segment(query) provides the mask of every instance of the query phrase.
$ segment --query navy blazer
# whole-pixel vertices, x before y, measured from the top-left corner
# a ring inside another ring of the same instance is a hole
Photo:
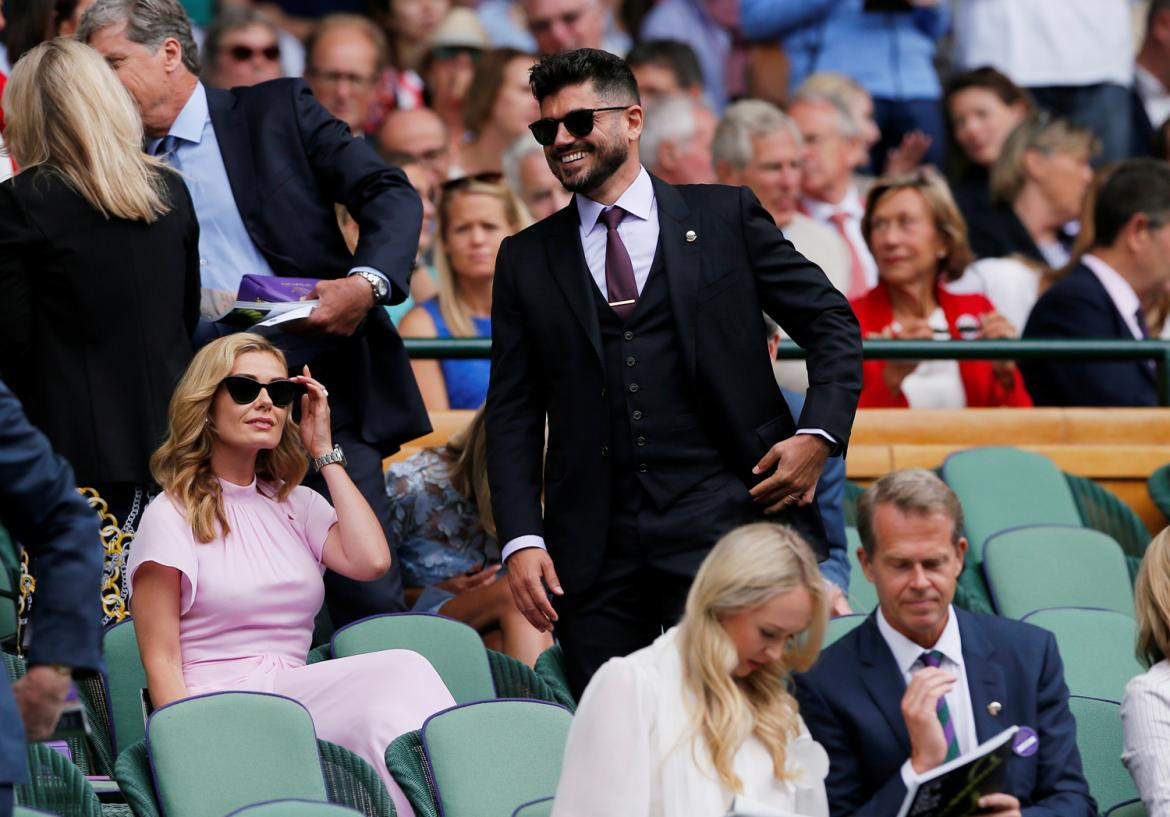
[[[977,737],[982,743],[1012,725],[1033,727],[1039,735],[1040,751],[1029,757],[1011,757],[1003,790],[1019,799],[1024,817],[1097,817],[1096,805],[1088,792],[1076,743],[1076,725],[1068,706],[1068,692],[1056,643],[1051,633],[1021,622],[956,609]],[[858,627],[825,650],[812,670],[795,678],[801,714],[813,737],[824,746],[832,762],[826,784],[832,817],[893,817],[907,793],[899,770],[910,755],[911,745],[900,707],[906,684],[877,625],[875,611]],[[1003,706],[998,716],[991,716],[987,705],[995,700]]]
[[[99,599],[102,571],[102,554],[96,514],[77,491],[73,471],[65,460],[53,452],[46,437],[29,423],[17,398],[0,380],[0,521],[24,546],[33,560],[38,581],[35,606],[29,628],[31,644],[26,657],[30,664],[60,664],[74,667],[80,674],[101,671]],[[27,757],[24,729],[6,674],[0,673],[0,786],[25,782]]]
[[[227,91],[207,87],[209,112],[236,204],[248,233],[277,276],[331,279],[344,277],[355,265],[380,269],[390,280],[392,304],[406,299],[421,223],[421,201],[401,170],[386,165],[364,139],[354,139],[346,125],[333,117],[317,102],[307,84],[301,79],[282,79]],[[313,372],[330,390],[335,426],[349,422],[360,428],[363,439],[388,456],[402,443],[430,431],[430,424],[401,340],[384,309],[375,306],[353,338],[336,341],[333,350],[313,364]],[[349,253],[337,224],[334,203],[343,204],[359,226],[360,235],[354,254]]]
[[[1154,368],[1151,361],[1055,361],[1035,360],[1018,363],[1028,390],[1037,406],[1156,406],[1160,403]],[[1094,273],[1083,264],[1079,264],[1041,296],[1033,308],[1022,334],[1024,338],[1047,339],[1085,338],[1134,340],[1134,336],[1104,287]]]

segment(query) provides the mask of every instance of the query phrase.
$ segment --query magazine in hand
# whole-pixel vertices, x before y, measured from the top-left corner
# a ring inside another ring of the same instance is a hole
[[[1019,730],[1019,726],[1011,726],[971,751],[920,776],[910,787],[897,817],[969,817],[978,813],[977,801],[984,795],[1001,791],[1007,761],[1011,754],[1013,743],[1012,739]]]
[[[799,817],[794,813],[748,799],[738,794],[733,800],[729,809],[724,817]]]
[[[246,274],[242,277],[236,300],[231,310],[218,320],[223,322],[251,326],[273,326],[290,321],[308,317],[317,304],[317,300],[305,300],[312,292],[317,283],[318,279],[294,278]]]

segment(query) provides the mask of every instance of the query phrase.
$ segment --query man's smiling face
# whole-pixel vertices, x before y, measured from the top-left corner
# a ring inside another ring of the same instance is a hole
[[[593,117],[593,130],[585,136],[577,137],[571,135],[562,123],[552,144],[543,148],[550,168],[566,189],[587,195],[598,188],[630,158],[631,137],[636,138],[640,131],[641,111],[639,106],[633,105],[622,109],[595,113]],[[541,117],[559,119],[574,110],[606,108],[622,104],[625,100],[608,99],[596,93],[592,82],[565,87],[541,101]]]

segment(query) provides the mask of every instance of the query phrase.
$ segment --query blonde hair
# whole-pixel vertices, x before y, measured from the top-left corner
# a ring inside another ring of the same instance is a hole
[[[743,783],[734,772],[734,754],[750,733],[760,740],[772,756],[774,776],[787,780],[787,744],[798,732],[798,705],[789,691],[789,672],[807,670],[817,658],[823,640],[827,615],[826,600],[816,559],[804,541],[792,529],[772,523],[755,523],[733,530],[718,541],[698,571],[687,598],[684,616],[679,626],[679,647],[682,658],[684,684],[693,694],[693,718],[698,736],[705,742],[720,782],[733,791],[740,791]],[[719,617],[751,609],[780,594],[802,587],[807,588],[814,602],[814,618],[802,637],[791,640],[780,660],[737,679],[731,675],[738,662],[736,649]]]
[[[1135,581],[1135,605],[1138,628],[1137,657],[1148,667],[1170,656],[1170,528],[1164,528],[1150,543],[1145,553]]]
[[[531,220],[515,196],[498,178],[490,181],[480,177],[467,177],[445,182],[438,207],[434,262],[438,279],[438,302],[440,313],[452,336],[459,337],[477,337],[470,309],[464,299],[456,272],[452,270],[445,248],[445,233],[451,217],[451,205],[457,197],[469,195],[486,195],[498,199],[503,204],[505,217],[513,233],[527,226]],[[483,174],[490,177],[498,174]]]
[[[453,463],[448,469],[448,475],[454,489],[467,499],[474,501],[479,512],[481,527],[494,539],[496,532],[487,473],[486,430],[483,405],[476,411],[469,425],[451,437],[443,449]]]
[[[133,99],[95,50],[72,39],[56,38],[40,44],[23,55],[14,67],[4,92],[3,106],[8,116],[5,137],[12,159],[25,170],[39,165],[54,170],[103,216],[152,223],[170,210],[163,173],[172,172],[164,162],[143,152],[143,127]]]
[[[946,255],[939,263],[939,272],[945,281],[953,281],[962,275],[964,271],[975,259],[969,244],[966,223],[945,180],[938,172],[927,167],[908,174],[880,179],[874,183],[867,196],[866,207],[861,226],[863,236],[868,246],[872,247],[873,212],[883,200],[902,190],[915,190],[922,196],[933,218],[934,223],[946,246]]]
[[[1028,180],[1026,162],[1028,154],[1034,151],[1047,155],[1055,153],[1093,155],[1099,150],[1100,142],[1092,132],[1060,118],[1055,118],[1046,111],[1031,114],[1012,131],[1005,141],[999,156],[992,165],[990,173],[990,188],[993,201],[998,204],[1011,205],[1020,194]]]
[[[214,429],[210,421],[211,407],[222,380],[230,374],[238,357],[248,351],[271,354],[286,369],[288,364],[280,350],[263,337],[249,333],[238,333],[214,340],[198,352],[177,386],[169,405],[167,438],[150,459],[151,473],[156,481],[184,513],[198,541],[205,543],[215,538],[217,533],[226,534],[230,529],[223,507],[221,486],[210,468]],[[275,487],[277,501],[283,501],[301,481],[307,469],[307,456],[297,426],[289,413],[280,440],[275,449],[259,451],[255,471],[258,480]]]

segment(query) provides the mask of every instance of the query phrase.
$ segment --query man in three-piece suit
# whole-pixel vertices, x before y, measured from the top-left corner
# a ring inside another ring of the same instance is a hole
[[[497,259],[493,304],[493,359],[487,406],[488,467],[495,517],[515,601],[535,627],[556,630],[564,649],[571,683],[578,693],[604,660],[641,648],[678,620],[692,576],[717,538],[738,525],[782,509],[825,558],[823,527],[811,499],[828,453],[845,450],[859,394],[861,353],[858,326],[847,303],[816,266],[797,254],[747,188],[666,185],[648,174],[638,161],[642,114],[635,78],[622,60],[599,50],[582,49],[540,59],[530,79],[544,118],[531,126],[553,172],[575,196],[569,206],[502,243]],[[810,386],[801,418],[793,422],[765,356],[762,308],[808,351]]]
[[[1118,164],[1101,184],[1093,206],[1093,245],[1072,270],[1042,295],[1033,308],[1022,334],[1026,339],[1081,338],[1140,340],[1150,337],[1144,309],[1164,296],[1170,277],[1170,165],[1158,159],[1130,159]],[[1157,406],[1160,402],[1154,367],[1150,361],[1063,361],[1033,360],[1019,363],[1028,390],[1036,405],[1077,406]]]
[[[52,450],[46,437],[29,423],[17,398],[0,380],[0,521],[25,547],[35,564],[38,579],[37,600],[29,626],[28,674],[10,687],[6,673],[0,673],[0,817],[11,815],[14,785],[26,782],[27,740],[43,740],[52,733],[68,695],[72,675],[101,671],[100,620],[94,613],[101,586],[102,558],[95,514],[78,492],[71,467]]]
[[[295,362],[310,358],[313,374],[330,389],[334,439],[343,450],[353,479],[387,528],[392,510],[383,485],[381,461],[402,443],[429,430],[429,423],[400,339],[381,305],[405,300],[421,222],[421,201],[402,172],[384,164],[367,144],[320,106],[303,80],[278,80],[230,91],[206,88],[199,82],[197,54],[188,19],[178,0],[99,0],[86,12],[78,36],[105,57],[139,105],[149,149],[184,174],[200,224],[199,248],[206,318],[222,312],[215,304],[233,300],[243,273],[319,279],[313,295],[320,303],[294,334],[274,337]],[[390,572],[378,582],[355,582],[331,573],[326,575],[327,598],[334,623],[340,625],[365,615],[403,609],[401,580],[396,557]],[[335,204],[343,204],[361,228],[355,253],[349,253],[337,224]],[[313,475],[305,483],[328,495],[322,479]]]
[[[911,780],[970,750],[1014,724],[1033,731],[1036,739],[1008,760],[1002,790],[980,798],[981,813],[1007,817],[1092,817],[1098,813],[1084,780],[1060,657],[1053,634],[1025,623],[957,610],[951,604],[967,546],[958,498],[935,474],[921,468],[887,474],[864,493],[858,508],[861,567],[878,592],[879,606],[860,626],[826,649],[812,669],[795,678],[801,714],[811,734],[829,753],[830,768],[826,783],[832,817],[890,817],[897,814]]]

